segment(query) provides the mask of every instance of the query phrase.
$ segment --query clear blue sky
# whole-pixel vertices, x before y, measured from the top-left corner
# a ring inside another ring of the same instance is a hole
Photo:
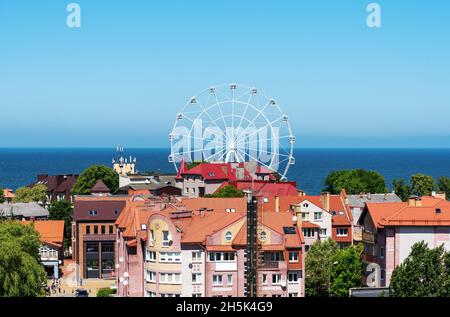
[[[82,10],[82,28],[77,30],[66,27],[66,5],[72,1],[56,0],[0,0],[0,147],[112,147],[119,143],[129,147],[155,147],[168,145],[168,136],[176,114],[189,97],[213,84],[236,82],[255,86],[274,97],[289,116],[300,147],[450,147],[450,0],[412,1],[377,1],[382,7],[382,28],[372,30],[366,26],[366,5],[373,1],[351,0],[268,1],[254,0],[210,1],[78,0]]]

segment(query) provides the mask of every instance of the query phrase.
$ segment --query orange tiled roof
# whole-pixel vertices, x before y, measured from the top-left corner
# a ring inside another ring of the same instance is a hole
[[[399,203],[367,203],[367,210],[371,217],[375,226],[379,228],[386,226],[450,226],[450,202],[439,198],[425,196],[421,198],[422,200],[422,205],[417,207],[415,206],[409,206],[407,202]],[[440,213],[435,212],[439,209]]]
[[[22,223],[26,225],[33,224],[37,232],[39,232],[41,242],[53,244],[60,246],[62,246],[64,237],[64,220],[47,220],[45,221],[22,221]]]
[[[195,212],[202,208],[212,209],[214,213],[221,212],[226,212],[226,209],[234,209],[238,213],[245,213],[247,206],[246,200],[243,196],[242,198],[183,198],[181,202],[186,208],[187,210],[191,210]]]

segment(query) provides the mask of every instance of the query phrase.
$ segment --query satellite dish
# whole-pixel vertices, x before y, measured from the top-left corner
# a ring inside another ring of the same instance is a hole
[[[124,260],[125,259],[121,256],[120,258],[119,256],[119,262],[123,262]]]
[[[123,276],[122,278],[121,276],[119,279],[120,282],[123,282],[124,280]]]
[[[128,272],[124,272],[123,275],[126,279],[127,278],[129,277],[129,273]]]
[[[292,218],[292,220],[295,224],[298,220],[298,218],[295,214]]]
[[[119,269],[120,265],[121,264],[116,263],[118,264],[115,264],[115,268],[118,269]]]
[[[282,280],[280,282],[281,287],[284,287],[282,288],[286,287],[286,281]]]
[[[124,280],[123,283],[123,285],[127,286],[128,284],[128,280]]]
[[[193,268],[193,264],[191,263],[189,263],[189,267],[188,265],[189,269],[191,269]]]

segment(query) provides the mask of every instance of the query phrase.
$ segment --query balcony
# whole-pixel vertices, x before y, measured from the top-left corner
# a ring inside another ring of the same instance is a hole
[[[58,251],[52,250],[48,251],[40,251],[39,254],[42,262],[43,261],[56,261],[59,259],[58,256]]]
[[[279,261],[263,261],[262,264],[262,268],[265,269],[278,269],[279,267]]]
[[[370,255],[363,253],[362,256],[362,261],[366,263],[377,263],[379,262],[377,256],[371,255]]]

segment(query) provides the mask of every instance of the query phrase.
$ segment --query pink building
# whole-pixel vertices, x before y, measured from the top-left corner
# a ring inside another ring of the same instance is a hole
[[[183,199],[183,203],[176,202],[164,203],[137,201],[130,201],[117,221],[118,241],[117,273],[118,293],[121,296],[174,297],[209,296],[244,296],[245,277],[244,272],[246,241],[246,208],[245,198],[217,199]],[[258,232],[261,259],[258,272],[259,285],[258,292],[259,296],[304,296],[304,242],[301,228],[301,219],[294,223],[293,212],[280,213],[262,212],[259,219]]]
[[[438,194],[433,197],[429,196],[421,197],[410,197],[407,202],[385,203],[367,203],[359,220],[359,224],[364,226],[363,237],[365,248],[363,258],[366,268],[366,285],[374,287],[389,287],[392,271],[407,258],[413,245],[418,242],[423,241],[427,243],[429,247],[433,248],[443,244],[446,249],[450,251],[450,202],[445,199],[445,194]]]

